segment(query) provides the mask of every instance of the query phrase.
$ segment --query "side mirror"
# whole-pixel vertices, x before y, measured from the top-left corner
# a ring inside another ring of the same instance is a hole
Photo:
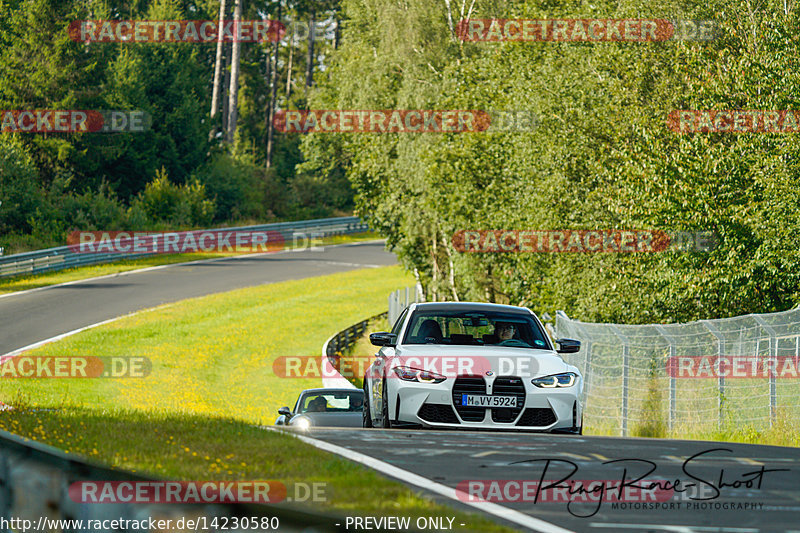
[[[284,407],[279,408],[278,413],[287,417],[291,417],[292,414],[289,408],[289,407],[284,406]]]
[[[562,338],[555,341],[560,347],[556,350],[559,353],[575,353],[579,352],[581,346],[581,342],[577,340],[571,339]]]
[[[397,335],[386,332],[379,332],[370,334],[370,341],[373,345],[378,346],[387,346],[392,347],[396,345]]]

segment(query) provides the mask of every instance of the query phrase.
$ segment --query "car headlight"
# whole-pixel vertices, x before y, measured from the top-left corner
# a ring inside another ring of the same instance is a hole
[[[402,380],[407,381],[426,383],[440,383],[446,380],[446,377],[440,374],[426,370],[422,370],[410,367],[398,366],[393,369],[396,375]]]
[[[310,420],[305,417],[301,416],[295,418],[291,420],[290,424],[297,427],[301,429],[308,429],[311,425]]]
[[[553,388],[572,387],[576,382],[578,377],[577,374],[570,372],[558,374],[535,378],[531,379],[531,383],[536,386],[542,388]]]

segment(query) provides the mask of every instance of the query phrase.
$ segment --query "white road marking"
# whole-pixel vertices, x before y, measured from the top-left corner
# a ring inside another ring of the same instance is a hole
[[[429,479],[361,453],[317,439],[267,426],[261,426],[262,429],[291,434],[302,441],[322,450],[342,456],[350,460],[360,463],[386,475],[403,481],[475,508],[484,513],[490,514],[540,533],[576,533],[572,531],[491,502],[473,502],[459,499],[458,494],[464,494],[456,489],[440,484]]]

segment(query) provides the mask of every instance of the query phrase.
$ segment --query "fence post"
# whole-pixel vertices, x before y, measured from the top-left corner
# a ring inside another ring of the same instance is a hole
[[[769,356],[773,363],[769,378],[769,393],[770,427],[774,426],[777,416],[777,388],[776,384],[777,364],[778,341],[776,331],[764,321],[759,315],[751,315],[756,322],[766,330],[769,335]]]
[[[669,388],[669,410],[668,427],[671,432],[673,430],[676,414],[676,379],[674,375],[670,375]],[[657,330],[667,341],[669,345],[669,358],[668,367],[677,355],[677,347],[673,339],[661,325],[655,325]]]
[[[698,321],[717,339],[717,366],[718,368],[719,362],[724,355],[724,337],[720,331],[710,322],[707,320],[702,320]],[[718,379],[718,427],[722,428],[724,420],[724,410],[725,378],[719,374]]]
[[[621,415],[622,419],[621,430],[623,436],[628,436],[628,393],[629,387],[628,383],[629,363],[629,344],[628,340],[620,331],[616,325],[611,325],[612,329],[617,337],[623,342],[622,381]]]

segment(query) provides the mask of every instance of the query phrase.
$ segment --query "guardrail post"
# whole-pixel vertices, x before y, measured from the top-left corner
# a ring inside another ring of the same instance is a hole
[[[701,320],[700,323],[717,338],[717,367],[719,366],[719,362],[724,355],[724,337],[722,334],[713,324],[706,320]],[[718,375],[718,428],[722,428],[724,421],[724,410],[725,406],[724,402],[725,388],[725,377]]]

